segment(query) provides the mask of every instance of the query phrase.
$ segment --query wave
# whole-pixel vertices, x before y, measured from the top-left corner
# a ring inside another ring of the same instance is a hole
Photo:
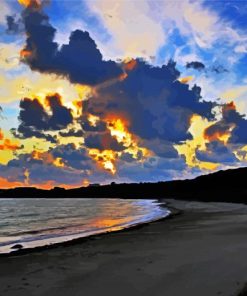
[[[9,253],[13,251],[12,247],[17,244],[21,244],[24,249],[30,249],[38,247],[48,246],[73,240],[85,237],[124,229],[144,223],[155,221],[166,217],[170,215],[170,211],[162,205],[153,200],[145,201],[140,200],[133,202],[129,200],[120,202],[116,200],[113,202],[106,200],[97,201],[97,207],[94,200],[91,201],[91,209],[90,213],[83,207],[83,201],[82,199],[80,213],[72,214],[73,209],[71,206],[67,214],[59,212],[59,205],[56,205],[56,211],[54,211],[54,217],[47,217],[43,219],[38,219],[38,224],[32,225],[32,219],[24,222],[15,229],[16,225],[2,227],[0,234],[0,253]],[[23,218],[32,216],[27,216],[31,213],[22,213]],[[78,200],[75,205],[74,211],[78,211]],[[46,214],[41,211],[39,214],[41,217]],[[80,219],[80,222],[72,220],[74,219]],[[17,220],[21,217],[17,215]],[[70,203],[67,200],[65,204]],[[54,225],[49,225],[50,222]],[[38,227],[39,225],[44,227]],[[59,223],[60,225],[55,225]]]

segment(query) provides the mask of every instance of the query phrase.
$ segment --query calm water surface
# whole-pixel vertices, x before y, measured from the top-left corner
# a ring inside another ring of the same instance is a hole
[[[118,230],[138,224],[155,220],[168,216],[171,212],[155,200],[107,199],[76,199],[72,198],[68,199],[26,199],[0,199],[0,253],[7,253],[11,251],[11,247],[16,244],[22,244],[24,248],[30,248],[52,244],[101,233]]]

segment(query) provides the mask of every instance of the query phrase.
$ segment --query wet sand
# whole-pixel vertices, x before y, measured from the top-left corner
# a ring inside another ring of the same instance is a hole
[[[238,204],[183,202],[170,200],[169,205],[183,211],[181,214],[166,220],[155,222],[139,227],[121,232],[97,236],[71,246],[62,246],[52,249],[18,256],[0,257],[0,296],[27,296],[31,295],[60,296],[96,296],[100,295],[115,296],[137,296],[141,295],[150,296],[175,296],[188,295],[192,296],[239,295],[247,280],[247,206]]]

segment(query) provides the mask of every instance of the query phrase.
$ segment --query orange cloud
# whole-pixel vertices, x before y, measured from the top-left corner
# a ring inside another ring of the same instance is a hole
[[[196,151],[198,150],[202,150],[202,151],[206,149],[206,141],[204,133],[205,135],[205,130],[212,125],[212,123],[198,115],[195,114],[191,116],[190,121],[190,126],[189,131],[193,137],[191,140],[188,140],[178,145],[174,145],[174,148],[178,151],[179,155],[183,155],[185,157],[186,163],[188,166],[193,167],[199,167],[200,169],[207,170],[215,170],[220,165],[217,163],[213,163],[209,162],[201,161],[196,158]]]
[[[213,133],[212,131],[212,125],[206,128],[204,132],[204,138],[209,141],[213,141],[218,140],[223,142],[226,144],[230,138],[231,137],[231,133],[235,126],[234,124],[231,124],[227,126],[223,129],[215,129]],[[232,100],[232,102],[225,104],[222,109],[223,118],[226,116],[228,112],[237,110],[236,109],[236,106],[234,102]]]
[[[224,142],[226,144],[231,136],[231,132],[229,131],[221,131],[219,130],[212,134],[208,134],[207,131],[208,130],[207,128],[204,132],[204,138],[208,140],[209,141],[214,141],[218,140]]]
[[[9,181],[6,179],[2,177],[0,177],[0,189],[7,189],[19,187],[35,187],[40,189],[49,190],[54,188],[55,187],[59,187],[67,189],[79,188],[80,187],[85,187],[89,185],[89,181],[87,180],[82,180],[81,183],[74,184],[70,184],[56,183],[55,181],[51,180],[47,181],[44,183],[39,183],[41,184],[35,183],[31,183],[28,178],[28,182],[27,180],[23,182],[15,181]],[[29,171],[28,174],[26,169],[24,173],[26,177],[27,173],[29,178]]]
[[[19,4],[25,7],[40,8],[42,4],[40,0],[18,0]]]
[[[117,170],[116,169],[116,164],[115,164],[117,159],[118,153],[114,151],[110,150],[105,150],[101,151],[98,149],[89,149],[89,154],[99,165],[99,166],[112,173],[113,174],[115,174]]]
[[[38,160],[40,160],[44,163],[49,165],[53,165],[57,167],[64,167],[65,165],[62,159],[60,158],[54,158],[52,154],[47,151],[48,152],[43,152],[35,151],[35,149],[32,153],[32,158]]]
[[[128,59],[124,61],[124,69],[128,71],[129,71],[133,70],[136,66],[137,65],[137,61],[134,59]]]
[[[76,100],[72,101],[72,112],[74,116],[74,117],[78,117],[82,115],[82,100]]]
[[[116,139],[118,143],[122,144],[126,148],[122,151],[116,151],[108,149],[106,150],[93,149],[89,149],[89,154],[97,163],[100,167],[114,174],[117,172],[116,161],[121,157],[123,153],[127,153],[131,155],[136,161],[141,162],[146,158],[151,156],[152,152],[147,149],[143,147],[139,147],[139,139],[128,131],[129,122],[126,119],[117,117],[113,115],[109,115],[108,117],[104,119],[107,125],[107,129],[109,130],[112,137]]]
[[[27,58],[31,57],[33,53],[34,52],[24,49],[23,48],[20,52],[20,57],[24,59]]]
[[[3,140],[4,139],[4,135],[2,130],[0,128],[0,140]]]
[[[9,139],[4,137],[4,134],[2,130],[0,128],[0,141],[4,141],[1,143],[0,144],[0,150],[2,151],[4,150],[15,151],[22,148],[22,146],[20,144]]]
[[[23,183],[16,181],[9,181],[6,179],[2,177],[0,177],[0,187],[1,189],[5,189],[19,187],[23,186]]]
[[[4,141],[1,145],[0,143],[0,150],[9,150],[13,151],[23,148],[20,145],[13,142],[12,143],[10,139],[4,139]]]
[[[236,106],[234,102],[232,100],[231,102],[226,104],[227,105],[224,105],[222,112],[225,113],[223,112],[227,113],[229,111],[234,110],[235,111],[236,110]]]
[[[194,77],[192,76],[188,76],[186,77],[182,77],[177,80],[181,83],[186,84],[191,81]]]

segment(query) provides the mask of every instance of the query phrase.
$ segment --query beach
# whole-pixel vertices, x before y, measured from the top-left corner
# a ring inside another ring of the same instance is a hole
[[[71,245],[62,245],[58,247],[26,254],[7,257],[0,257],[0,296],[58,295],[62,296],[97,295],[119,296],[126,295],[131,296],[146,295],[159,296],[163,295],[170,296],[190,295],[191,296],[238,295],[247,281],[247,261],[246,257],[247,249],[247,205],[237,204],[189,202],[173,200],[167,200],[169,206],[178,210],[177,214],[165,219],[122,231],[99,235]]]

